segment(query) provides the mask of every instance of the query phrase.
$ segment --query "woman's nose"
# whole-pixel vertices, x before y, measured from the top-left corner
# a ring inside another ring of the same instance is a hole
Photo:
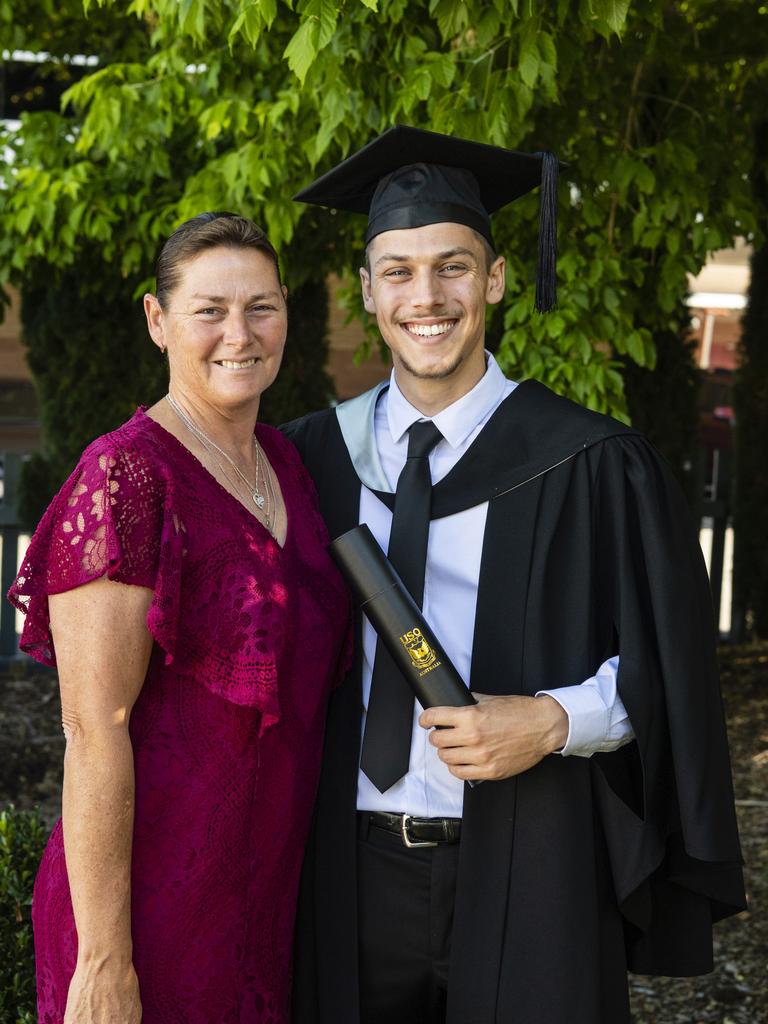
[[[224,341],[231,344],[239,344],[249,341],[251,336],[251,328],[247,317],[245,311],[230,310],[224,324]]]

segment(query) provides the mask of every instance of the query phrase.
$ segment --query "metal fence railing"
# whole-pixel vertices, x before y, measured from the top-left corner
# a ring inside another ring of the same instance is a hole
[[[2,552],[0,556],[0,585],[2,589],[0,615],[0,661],[18,657],[18,642],[15,611],[5,599],[5,595],[13,582],[17,572],[19,561],[19,540],[21,533],[18,521],[17,501],[18,495],[18,484],[22,460],[21,455],[6,452],[1,454],[2,473],[0,509],[0,535],[2,543]]]

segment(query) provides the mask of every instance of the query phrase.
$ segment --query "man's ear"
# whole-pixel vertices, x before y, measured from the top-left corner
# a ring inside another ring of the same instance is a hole
[[[143,300],[143,305],[149,333],[153,341],[162,352],[165,352],[167,347],[165,324],[162,308],[156,296],[150,293],[145,293]]]
[[[375,302],[373,298],[371,286],[371,276],[366,267],[360,267],[359,271],[361,284],[361,289],[365,311],[371,314],[376,314]]]
[[[505,289],[505,260],[503,256],[498,256],[494,261],[489,269],[486,288],[486,301],[491,304],[495,304],[499,302],[503,296]]]

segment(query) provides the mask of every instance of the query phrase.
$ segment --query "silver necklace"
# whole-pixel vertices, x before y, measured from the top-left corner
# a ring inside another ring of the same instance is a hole
[[[256,460],[256,478],[254,484],[249,480],[229,454],[219,447],[182,409],[169,392],[165,397],[172,409],[189,430],[212,455],[214,451],[227,461],[234,471],[246,490],[251,501],[264,516],[267,528],[272,532],[272,511],[274,504],[274,495],[270,473],[264,466],[265,458],[254,435],[253,442]],[[214,455],[214,459],[225,477],[233,483],[220,461]],[[264,494],[259,486],[259,476],[265,481]]]

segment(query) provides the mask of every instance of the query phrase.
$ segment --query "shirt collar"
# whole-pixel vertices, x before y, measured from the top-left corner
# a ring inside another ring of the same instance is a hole
[[[463,444],[469,436],[494,410],[502,399],[507,381],[493,356],[486,351],[487,366],[485,374],[469,392],[431,418],[451,447],[456,449]],[[386,394],[386,406],[388,425],[393,441],[398,443],[414,423],[427,418],[406,399],[398,387],[393,369],[389,388]]]

